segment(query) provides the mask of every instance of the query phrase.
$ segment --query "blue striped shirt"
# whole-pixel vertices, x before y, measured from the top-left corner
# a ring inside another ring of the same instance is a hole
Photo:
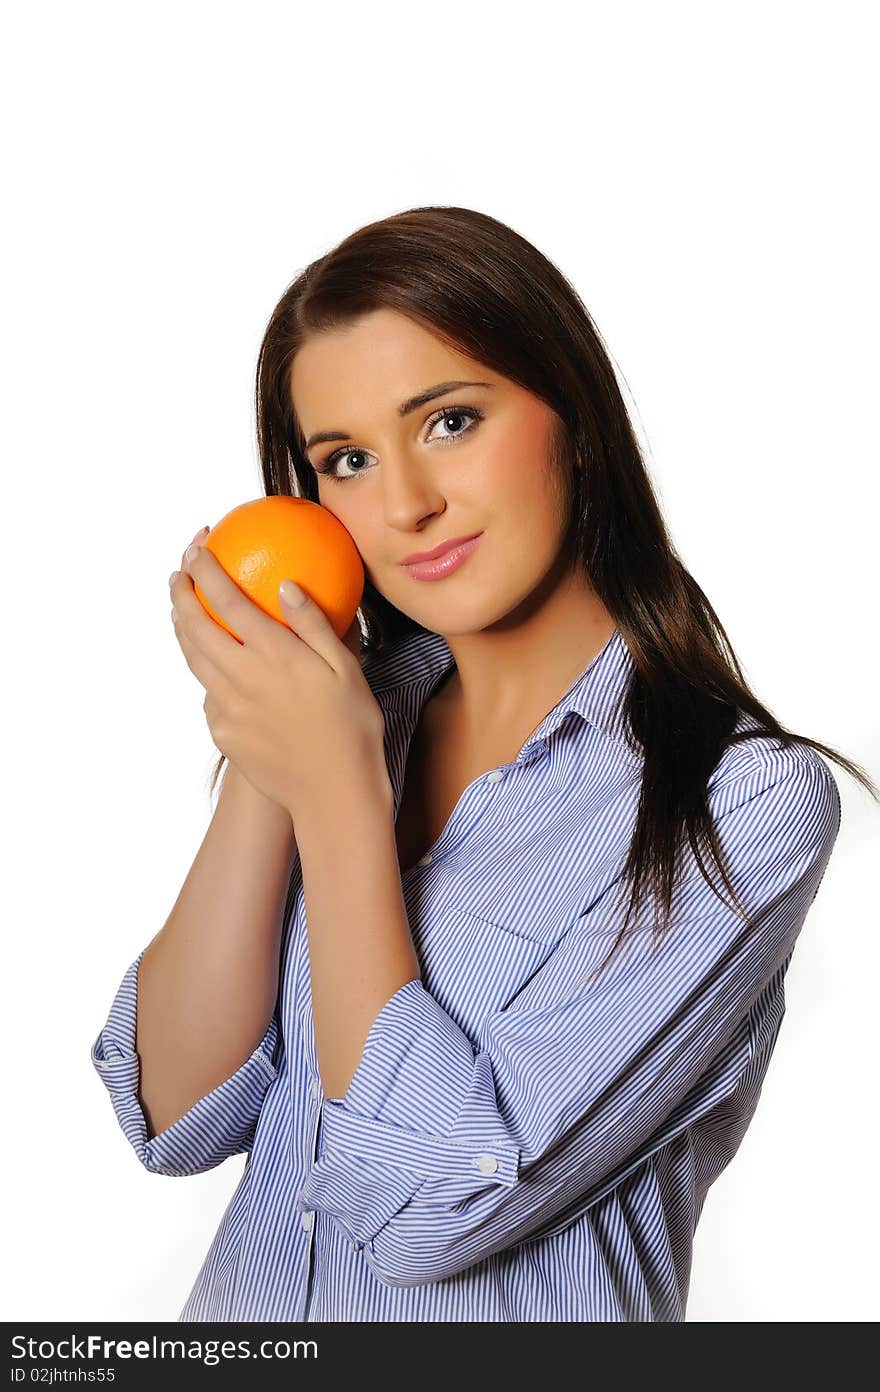
[[[183,1321],[681,1321],[685,1319],[694,1233],[709,1187],[734,1156],[754,1113],[785,1009],[783,981],[798,933],[824,874],[840,825],[840,794],[826,763],[812,751],[763,736],[726,749],[709,781],[709,803],[750,927],[707,886],[688,847],[667,933],[655,947],[650,893],[610,966],[594,978],[622,923],[621,877],[635,822],[643,760],[624,741],[620,699],[634,662],[617,629],[510,763],[482,774],[464,790],[437,842],[401,879],[421,975],[394,992],[375,1019],[344,1098],[323,1098],[314,1040],[302,875],[283,931],[278,1002],[262,1042],[240,1068],[160,1134],[147,1141],[135,1047],[138,956],[123,978],[91,1053],[123,1132],[148,1171],[169,1176],[195,1175],[245,1151],[247,1162],[179,1318]],[[387,761],[398,809],[408,748],[421,709],[454,661],[441,635],[417,633],[366,659],[363,671],[385,715]],[[755,728],[744,712],[736,728]]]

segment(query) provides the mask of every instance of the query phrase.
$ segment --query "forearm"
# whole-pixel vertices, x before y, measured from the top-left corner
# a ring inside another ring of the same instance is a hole
[[[165,1130],[197,1101],[233,1074],[247,1060],[265,1034],[277,998],[283,909],[296,845],[292,822],[287,810],[262,795],[230,764],[227,769],[212,820],[166,924],[145,950],[139,969],[136,1046],[140,1061],[140,1098],[151,1136]]]
[[[366,775],[347,784],[344,793],[336,796],[331,788],[294,818],[302,868],[307,921],[315,1042],[324,1093],[329,1098],[342,1098],[360,1061],[366,1037],[379,1011],[400,987],[421,974],[407,918],[396,847],[392,791],[387,781]]]

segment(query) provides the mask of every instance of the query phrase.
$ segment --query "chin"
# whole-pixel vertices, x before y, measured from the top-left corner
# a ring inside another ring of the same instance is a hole
[[[512,605],[508,603],[490,603],[474,595],[464,599],[451,597],[444,603],[439,597],[431,613],[423,612],[414,616],[421,625],[447,637],[459,637],[481,632],[501,622],[511,611]]]

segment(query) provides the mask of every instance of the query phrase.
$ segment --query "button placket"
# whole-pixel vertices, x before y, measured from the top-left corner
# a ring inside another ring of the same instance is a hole
[[[504,769],[499,768],[490,771],[480,778],[476,779],[467,789],[463,791],[442,835],[441,840],[445,839],[448,830],[460,808],[468,802],[468,796],[471,792],[476,791],[484,782],[492,785],[500,783],[504,777]],[[433,863],[438,853],[429,851],[416,861],[411,869],[428,867]]]

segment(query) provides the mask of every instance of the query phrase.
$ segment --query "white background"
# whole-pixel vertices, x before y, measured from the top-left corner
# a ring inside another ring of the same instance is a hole
[[[787,727],[837,748],[880,777],[877,695],[878,506],[877,379],[876,57],[870,4],[448,4],[423,10],[391,5],[28,4],[7,16],[0,85],[4,138],[2,434],[5,649],[3,694],[4,1166],[3,1319],[176,1320],[245,1162],[242,1155],[203,1175],[170,1181],[142,1170],[88,1056],[124,970],[164,924],[210,820],[207,779],[217,754],[201,711],[204,692],[187,667],[171,626],[167,579],[195,530],[262,491],[251,406],[257,349],[272,306],[303,266],[363,223],[421,204],[466,205],[497,216],[533,241],[575,284],[612,351],[676,547],[717,610],[758,696]],[[787,1013],[756,1116],[736,1158],[711,1190],[697,1231],[688,1321],[845,1321],[877,1318],[875,1164],[878,805],[835,764],[843,828],[787,977]]]

